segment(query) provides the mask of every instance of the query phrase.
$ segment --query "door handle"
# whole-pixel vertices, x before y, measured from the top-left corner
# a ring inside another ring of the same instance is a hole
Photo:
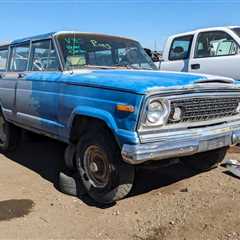
[[[21,78],[23,78],[27,75],[24,73],[19,73],[18,76],[19,80]]]
[[[195,69],[200,69],[200,64],[191,64],[191,69],[197,70]]]

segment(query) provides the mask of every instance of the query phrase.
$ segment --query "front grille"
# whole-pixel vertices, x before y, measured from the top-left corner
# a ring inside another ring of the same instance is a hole
[[[240,102],[240,96],[227,96],[223,97],[219,96],[213,97],[205,96],[207,97],[195,97],[179,99],[175,99],[171,100],[171,110],[168,122],[170,124],[182,122],[197,122],[210,120],[217,119],[222,119],[226,117],[233,116],[238,114],[237,109]],[[177,121],[176,122],[173,118],[176,107],[181,109],[181,120]]]

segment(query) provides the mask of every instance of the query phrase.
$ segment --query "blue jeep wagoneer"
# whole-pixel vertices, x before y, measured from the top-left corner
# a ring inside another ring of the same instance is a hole
[[[231,79],[200,75],[156,71],[155,67],[138,42],[125,38],[98,34],[74,32],[57,32],[18,40],[0,46],[0,146],[2,151],[13,150],[16,146],[22,128],[57,139],[68,144],[65,156],[65,163],[78,178],[86,193],[96,201],[105,203],[115,201],[126,196],[130,191],[133,184],[135,167],[139,164],[144,164],[165,159],[179,158],[190,166],[201,171],[210,169],[217,164],[224,158],[228,145],[239,143],[240,139],[240,89]]]

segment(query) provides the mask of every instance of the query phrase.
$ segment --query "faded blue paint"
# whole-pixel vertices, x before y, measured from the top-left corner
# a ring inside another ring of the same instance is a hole
[[[99,70],[87,69],[72,72],[36,72],[28,73],[24,79],[18,79],[17,73],[6,73],[6,78],[0,78],[0,104],[5,118],[9,121],[19,125],[24,128],[48,135],[62,141],[69,142],[71,129],[74,118],[79,115],[92,117],[103,120],[112,131],[120,145],[128,143],[136,144],[140,141],[136,130],[143,101],[149,91],[169,87],[182,87],[193,83],[198,80],[204,80],[208,77],[193,74],[175,73],[155,71],[131,70]],[[41,39],[52,38],[55,32],[14,41],[11,44],[13,45],[32,40],[33,41]],[[124,104],[134,106],[135,111],[131,113],[118,112],[116,109],[117,104]]]
[[[67,73],[63,74],[61,81],[69,84],[101,88],[109,89],[140,94],[146,94],[147,92],[157,88],[172,87],[177,87],[188,85],[193,83],[197,80],[204,80],[208,78],[206,76],[202,76],[191,74],[183,74],[157,71],[129,70],[84,70],[74,73],[75,74]],[[38,73],[34,73],[29,75],[27,79],[30,80],[36,78],[40,78],[45,81],[51,81],[58,77],[58,74],[54,75],[45,73],[46,74]]]
[[[106,88],[121,91],[126,91],[139,94],[145,94],[153,89],[167,87],[184,86],[194,82],[194,81],[202,79],[208,79],[205,77],[201,77],[194,75],[190,74],[186,74],[168,73],[157,71],[148,71],[126,70],[95,70],[85,74],[75,74],[71,76],[67,76],[68,82],[74,84],[80,84],[88,86],[96,86],[102,88]],[[81,81],[78,81],[79,77],[81,77]]]
[[[57,72],[48,73],[42,72],[30,73],[23,79],[8,79],[0,80],[0,95],[5,92],[11,93],[0,98],[2,102],[6,116],[9,121],[13,121],[23,127],[44,133],[63,141],[68,142],[71,128],[74,117],[78,115],[89,116],[103,120],[113,132],[120,145],[124,143],[136,143],[139,141],[136,129],[142,103],[147,92],[152,89],[165,87],[184,86],[192,83],[197,80],[207,78],[189,74],[182,74],[151,71],[111,70],[82,70],[74,73],[66,72]],[[116,110],[116,104],[127,104],[132,105],[136,108],[134,113],[123,113]],[[14,87],[16,83],[16,93],[14,94]],[[16,95],[16,105],[13,100]]]

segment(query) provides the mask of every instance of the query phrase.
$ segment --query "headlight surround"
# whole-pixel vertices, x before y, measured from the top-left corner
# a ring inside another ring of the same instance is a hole
[[[155,126],[161,126],[165,124],[168,118],[170,112],[169,108],[169,104],[168,100],[164,99],[157,98],[155,99],[150,99],[150,101],[148,101],[146,108],[145,123],[144,125],[148,127]]]

